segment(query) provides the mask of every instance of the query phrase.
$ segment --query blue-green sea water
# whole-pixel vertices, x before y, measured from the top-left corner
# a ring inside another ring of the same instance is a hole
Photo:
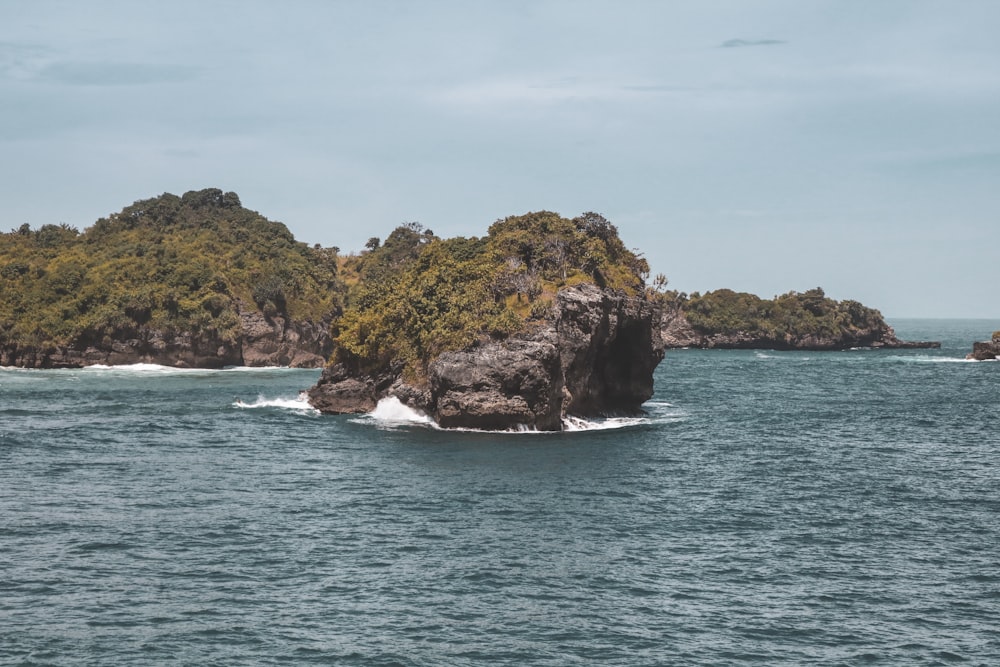
[[[1000,321],[894,321],[903,338],[943,340],[942,350],[839,352],[671,351],[659,369],[647,419],[600,424],[561,434],[442,432],[419,422],[315,414],[296,398],[319,372],[288,370],[173,371],[154,367],[52,371],[0,370],[0,663],[7,665],[287,665],[999,665],[1000,650],[1000,363],[963,361],[973,341],[988,338]]]

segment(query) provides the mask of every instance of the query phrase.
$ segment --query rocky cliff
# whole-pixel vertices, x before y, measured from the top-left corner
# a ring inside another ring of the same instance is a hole
[[[240,331],[234,341],[217,334],[168,333],[150,328],[137,328],[130,336],[114,340],[84,342],[74,345],[29,346],[10,344],[0,347],[0,366],[15,366],[31,368],[76,368],[95,364],[116,365],[140,363],[153,363],[167,366],[201,368],[220,368],[226,366],[286,366],[306,368],[322,368],[332,348],[327,322],[315,323],[308,321],[292,321],[281,316],[267,317],[255,310],[240,310]]]
[[[987,360],[994,360],[1000,358],[1000,331],[993,333],[992,341],[978,342],[974,343],[972,353],[967,355],[967,359],[984,361]]]
[[[663,357],[659,306],[647,299],[589,285],[580,285],[559,290],[551,317],[504,341],[491,341],[465,350],[442,353],[430,362],[426,378],[415,384],[402,379],[402,364],[392,364],[378,373],[353,372],[343,364],[330,365],[309,393],[310,403],[324,413],[370,412],[380,399],[394,395],[406,404],[433,417],[442,427],[499,430],[524,427],[550,431],[561,429],[564,417],[637,413],[653,392],[653,371]]]

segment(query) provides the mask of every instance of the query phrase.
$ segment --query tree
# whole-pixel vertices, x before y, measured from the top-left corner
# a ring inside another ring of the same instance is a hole
[[[617,237],[618,231],[616,227],[602,215],[594,212],[585,212],[573,220],[577,227],[586,234],[600,239],[603,241],[608,241],[613,237]]]

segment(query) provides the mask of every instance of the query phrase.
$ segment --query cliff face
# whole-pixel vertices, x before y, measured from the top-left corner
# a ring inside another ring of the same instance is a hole
[[[819,333],[796,334],[791,332],[780,332],[770,335],[740,330],[726,331],[700,331],[690,323],[682,308],[674,305],[664,308],[660,322],[661,334],[665,348],[736,349],[810,350],[816,351],[833,350],[845,350],[855,348],[884,348],[891,349],[914,348],[939,348],[940,342],[904,341],[899,339],[891,326],[882,321],[863,327],[843,328],[839,331],[825,334]]]
[[[152,363],[166,366],[200,368],[220,368],[226,366],[286,366],[306,368],[321,368],[331,351],[332,346],[327,323],[297,322],[278,316],[268,319],[258,311],[240,311],[241,328],[237,340],[228,340],[216,335],[194,335],[188,332],[173,335],[143,327],[127,338],[87,345],[42,347],[9,345],[0,348],[0,365],[33,368],[76,368],[95,364],[116,365],[140,363]]]
[[[982,361],[989,360],[994,360],[1000,358],[1000,332],[994,333],[991,341],[973,343],[973,352],[967,355],[967,359],[978,360]]]
[[[295,321],[278,316],[267,319],[261,312],[244,312],[240,314],[242,327],[241,352],[241,365],[254,367],[269,366],[285,366],[301,368],[321,368],[332,351],[328,322]]]
[[[414,386],[401,380],[401,367],[389,368],[379,374],[356,374],[339,364],[326,368],[319,382],[309,392],[310,404],[325,413],[353,413],[370,411],[382,397],[396,396],[403,402],[432,416],[442,427],[499,430],[522,426],[542,430],[561,430],[563,417],[637,413],[653,392],[653,371],[663,357],[659,307],[642,297],[629,297],[591,285],[581,285],[559,291],[553,316],[536,329],[504,341],[493,341],[468,350],[443,353],[429,363],[426,385]]]

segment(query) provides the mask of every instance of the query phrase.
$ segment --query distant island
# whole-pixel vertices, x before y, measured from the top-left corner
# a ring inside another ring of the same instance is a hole
[[[660,297],[663,306],[662,335],[666,348],[808,350],[817,351],[862,348],[939,348],[940,342],[920,342],[900,340],[878,311],[851,300],[839,301],[828,298],[820,287],[802,292],[790,292],[772,299],[762,299],[756,295],[723,289],[705,293],[688,295],[675,292],[661,292]]]
[[[613,224],[592,211],[570,219],[545,210],[496,220],[482,237],[442,239],[416,222],[399,226],[383,241],[373,236],[362,252],[342,257],[336,249],[298,243],[286,227],[242,206],[236,193],[207,189],[137,201],[80,232],[66,225],[22,226],[0,236],[0,365],[45,368],[144,362],[186,367],[261,366],[272,365],[325,368],[308,397],[315,408],[332,413],[369,411],[383,398],[393,397],[434,417],[443,426],[493,429],[519,427],[558,430],[566,417],[636,413],[652,394],[652,375],[665,349],[682,347],[798,350],[933,347],[938,343],[900,341],[879,312],[854,301],[834,301],[818,288],[767,299],[726,289],[690,295],[667,290],[662,274],[649,284],[649,266],[639,251],[626,248]]]
[[[242,206],[236,193],[208,189],[141,200],[97,222],[82,233],[66,225],[45,225],[34,231],[27,224],[0,236],[0,365],[51,368],[146,362],[174,366],[206,367],[283,365],[321,367],[333,349],[328,326],[339,311],[343,288],[338,279],[336,250],[299,244],[286,227]]]

